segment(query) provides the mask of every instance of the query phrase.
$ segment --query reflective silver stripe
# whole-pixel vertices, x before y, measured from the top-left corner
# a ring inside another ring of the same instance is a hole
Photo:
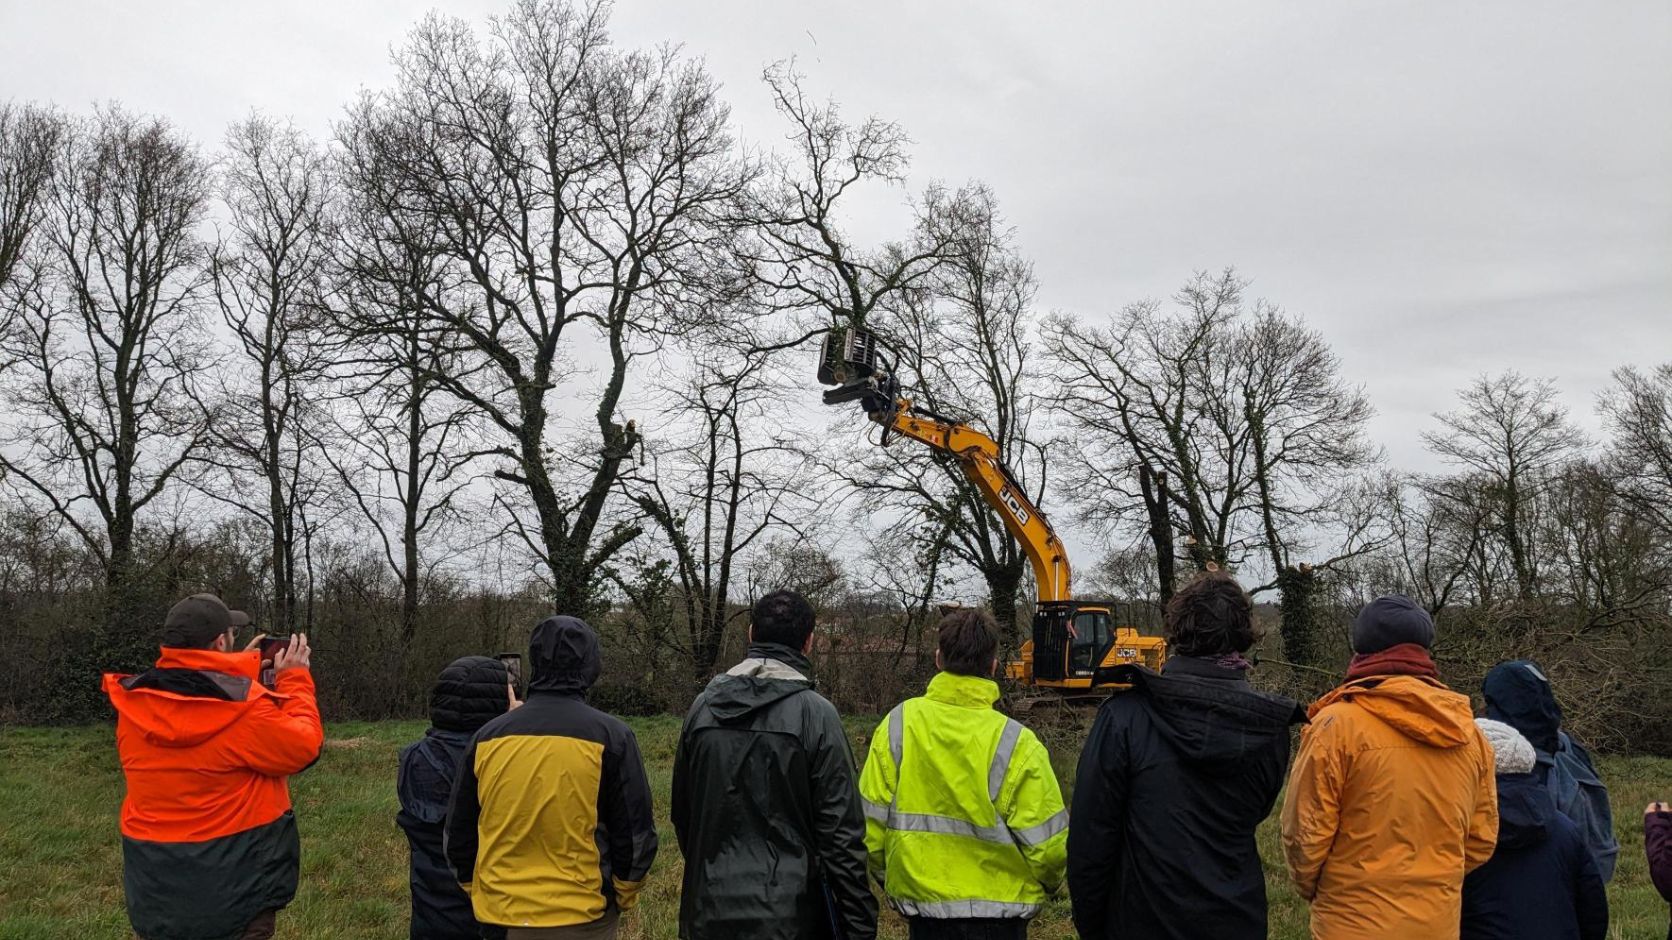
[[[891,810],[885,823],[889,829],[895,831],[932,833],[968,837],[998,844],[1011,844],[1012,838],[1009,830],[1001,825],[982,827],[968,821],[940,815],[903,813]]]
[[[890,807],[867,800],[862,800],[865,818],[887,825],[889,820]]]
[[[1063,809],[1044,822],[1034,826],[1019,830],[1012,830],[1012,834],[1017,843],[1026,846],[1036,846],[1067,830],[1069,823],[1069,813],[1067,809]]]
[[[989,769],[989,786],[990,800],[996,804],[999,799],[1003,783],[1007,774],[1013,753],[1023,729],[1021,724],[1008,718]]]
[[[985,918],[992,919],[1009,918],[1028,919],[1038,915],[1042,905],[1022,902],[1007,902],[980,900],[962,900],[927,902],[891,898],[892,905],[902,914],[909,917],[948,918]]]
[[[894,761],[897,776],[902,767],[903,753],[904,716],[905,703],[901,703],[890,712],[888,718],[888,729],[891,752]]]

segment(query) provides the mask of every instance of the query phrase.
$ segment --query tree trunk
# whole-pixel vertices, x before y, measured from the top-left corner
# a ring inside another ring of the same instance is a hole
[[[1017,563],[984,572],[989,591],[989,601],[993,615],[999,627],[1001,637],[1007,642],[1017,635],[1017,602],[1024,573],[1020,563],[1026,559],[1019,559]]]
[[[1148,532],[1155,554],[1160,605],[1164,610],[1173,595],[1176,582],[1176,560],[1165,473],[1154,472],[1145,464],[1140,466],[1140,481],[1143,498],[1148,516]]]
[[[1302,666],[1319,668],[1318,619],[1314,603],[1317,584],[1316,571],[1303,565],[1299,567],[1289,566],[1282,569],[1277,578],[1280,595],[1281,631],[1286,658],[1291,662]]]

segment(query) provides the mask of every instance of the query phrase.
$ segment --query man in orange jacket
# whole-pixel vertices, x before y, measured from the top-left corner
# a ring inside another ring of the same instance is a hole
[[[1300,894],[1311,903],[1311,933],[1316,940],[1456,940],[1459,936],[1464,875],[1490,859],[1496,845],[1498,822],[1493,752],[1473,719],[1470,700],[1441,684],[1430,652],[1436,630],[1429,614],[1406,597],[1395,595],[1378,598],[1361,611],[1352,626],[1354,657],[1345,683],[1311,706],[1311,724],[1303,731],[1282,813],[1283,842],[1290,875]]]
[[[298,633],[273,659],[275,689],[262,686],[260,652],[231,652],[235,629],[251,621],[211,594],[198,594],[180,601],[169,612],[163,629],[161,654],[153,669],[136,675],[106,674],[103,685],[117,713],[117,746],[128,789],[121,813],[125,892],[130,923],[141,940],[264,940],[273,936],[275,914],[293,898],[298,881],[300,845],[285,778],[316,761],[323,741],[306,637]]]

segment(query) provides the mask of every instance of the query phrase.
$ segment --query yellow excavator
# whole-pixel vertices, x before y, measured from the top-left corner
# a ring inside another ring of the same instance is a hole
[[[1064,545],[1043,513],[1035,506],[1002,460],[998,445],[988,436],[966,424],[928,410],[902,396],[897,372],[884,360],[882,344],[874,333],[850,326],[825,335],[817,376],[821,383],[834,386],[822,396],[827,406],[858,402],[869,418],[883,428],[883,446],[894,436],[906,437],[957,459],[965,476],[1001,519],[1027,555],[1035,575],[1038,601],[1030,638],[1021,645],[1018,659],[1005,664],[1005,676],[1025,686],[1076,693],[1126,688],[1111,673],[1120,666],[1136,664],[1159,670],[1167,652],[1164,638],[1142,636],[1135,628],[1115,625],[1109,604],[1075,600],[1072,591],[1072,569]]]

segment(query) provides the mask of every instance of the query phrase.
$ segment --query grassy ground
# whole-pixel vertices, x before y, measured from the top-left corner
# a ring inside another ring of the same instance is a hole
[[[123,912],[116,818],[122,786],[109,728],[0,730],[0,940],[128,938]],[[422,734],[422,723],[332,724],[324,759],[292,783],[305,848],[302,887],[296,902],[280,917],[280,938],[363,940],[404,938],[407,918],[406,846],[395,824],[394,768],[398,747]],[[1613,789],[1623,848],[1619,872],[1610,890],[1614,911],[1613,937],[1659,939],[1666,935],[1667,909],[1650,886],[1642,857],[1640,809],[1652,798],[1672,796],[1672,760],[1608,759],[1602,768]],[[676,934],[677,891],[681,862],[665,813],[678,723],[673,718],[635,721],[657,801],[664,847],[636,912],[625,922],[627,938],[673,938]],[[1272,937],[1304,938],[1306,912],[1284,881],[1272,822],[1261,833],[1272,898]],[[1033,927],[1034,938],[1072,938],[1066,903],[1058,900]],[[1064,732],[1065,741],[1053,747],[1066,785],[1071,770],[1072,732]],[[870,721],[851,723],[859,755]],[[900,924],[889,916],[884,926],[885,937],[904,937]]]

